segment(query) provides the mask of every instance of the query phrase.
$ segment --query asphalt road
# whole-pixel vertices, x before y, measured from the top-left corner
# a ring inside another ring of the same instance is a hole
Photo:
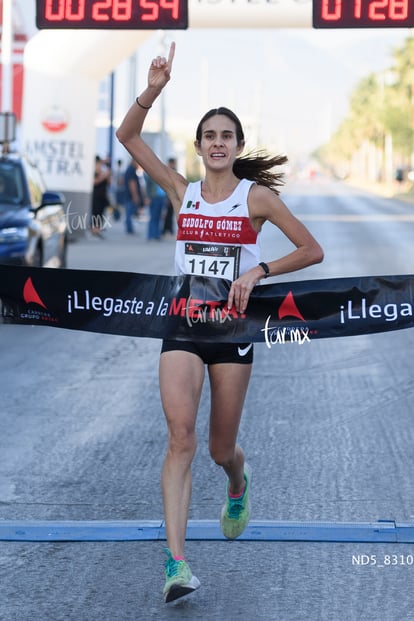
[[[156,621],[161,620],[260,621],[398,621],[414,619],[414,544],[277,541],[189,541],[186,554],[203,587],[186,602],[170,608],[163,603],[163,541],[54,543],[0,542],[0,621]],[[0,330],[0,520],[155,520],[163,517],[159,478],[167,434],[159,401],[157,371],[160,341],[75,332],[49,328],[1,325]],[[414,447],[412,354],[414,331],[314,341],[301,346],[255,347],[255,363],[239,437],[253,468],[253,519],[307,522],[373,522],[382,519],[414,523]],[[414,274],[414,206],[362,193],[326,180],[293,184],[283,196],[293,211],[304,220],[325,249],[325,262],[283,280],[363,275]],[[145,242],[145,222],[139,222],[137,236],[125,236],[121,223],[112,223],[104,240],[83,239],[69,246],[69,267],[172,274],[174,241]],[[224,497],[225,478],[208,456],[208,392],[206,384],[198,420],[199,448],[195,459],[191,520],[217,520]],[[263,236],[264,261],[289,250],[289,245],[282,236],[266,227]]]

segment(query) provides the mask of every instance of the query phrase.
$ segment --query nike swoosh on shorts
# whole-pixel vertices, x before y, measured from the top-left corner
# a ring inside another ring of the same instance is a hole
[[[252,347],[253,344],[251,342],[249,345],[243,348],[239,347],[238,348],[238,352],[239,356],[243,357],[244,356],[249,352]]]

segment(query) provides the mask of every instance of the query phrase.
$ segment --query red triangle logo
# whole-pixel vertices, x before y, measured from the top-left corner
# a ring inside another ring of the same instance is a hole
[[[29,304],[30,303],[34,303],[41,306],[46,309],[47,309],[46,305],[43,303],[33,285],[31,278],[29,277],[26,281],[23,290],[23,296],[25,303]]]
[[[290,291],[285,298],[281,304],[278,311],[278,315],[279,319],[283,319],[285,317],[295,317],[304,321],[306,320],[304,318],[297,307],[296,303],[293,296],[293,293]]]

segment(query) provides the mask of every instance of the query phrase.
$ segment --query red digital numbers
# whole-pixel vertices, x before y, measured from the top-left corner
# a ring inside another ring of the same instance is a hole
[[[370,20],[384,20],[388,18],[392,20],[403,20],[407,19],[408,15],[409,0],[372,0],[368,5],[368,16]],[[343,12],[343,4],[345,0],[322,0],[322,6],[321,17],[325,20],[337,20],[341,19]],[[362,14],[362,0],[354,0],[354,17],[361,20]]]
[[[45,18],[49,21],[54,21],[58,22],[66,19],[70,21],[79,21],[85,18],[85,0],[46,0],[45,7]]]
[[[414,25],[414,4],[413,0],[313,0],[313,24],[315,28],[327,28],[331,27],[344,28],[351,28],[382,27],[386,26],[397,27],[410,27]]]
[[[117,21],[126,21],[131,19],[132,11],[132,0],[99,0],[94,3],[92,9],[92,19],[98,21],[107,21],[110,19]]]
[[[151,0],[140,0],[140,5],[143,9],[147,9],[151,12],[142,14],[142,19],[145,21],[152,21],[158,19],[160,9],[166,9],[170,11],[173,19],[177,19],[179,12],[179,0],[161,0],[157,1]]]
[[[369,17],[374,20],[379,19],[383,20],[388,17],[393,20],[405,20],[408,16],[408,6],[409,0],[392,0],[386,1],[382,0],[378,0],[371,3],[369,7]]]
[[[327,21],[340,19],[342,15],[342,0],[334,0],[334,2],[327,0],[322,0],[322,19]]]
[[[146,29],[144,28],[163,29],[167,28],[184,29],[188,27],[188,0],[37,0],[37,6],[36,23],[38,28],[115,28]]]

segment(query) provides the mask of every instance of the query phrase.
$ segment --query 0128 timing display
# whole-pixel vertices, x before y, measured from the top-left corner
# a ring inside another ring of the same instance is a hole
[[[409,28],[414,26],[414,0],[313,0],[313,28]]]
[[[36,25],[38,29],[128,29],[132,30],[155,29],[186,29],[188,25],[188,0],[37,0],[36,9]]]

